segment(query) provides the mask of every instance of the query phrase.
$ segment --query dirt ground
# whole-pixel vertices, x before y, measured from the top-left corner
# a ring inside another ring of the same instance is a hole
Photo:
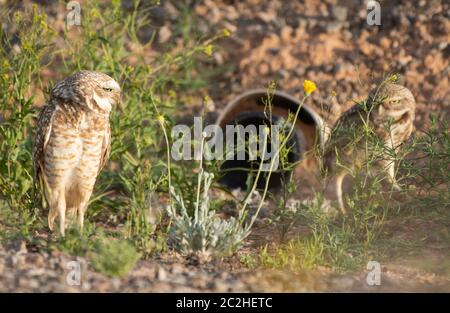
[[[50,253],[27,251],[26,247],[18,243],[16,247],[0,248],[0,291],[5,292],[446,292],[450,292],[448,257],[430,250],[426,252],[429,266],[425,268],[422,256],[409,256],[382,265],[380,285],[371,286],[367,284],[367,271],[362,271],[345,275],[338,275],[325,268],[319,268],[314,271],[291,272],[276,270],[267,270],[249,271],[241,265],[236,257],[225,262],[217,262],[201,265],[174,254],[167,254],[156,259],[139,261],[131,272],[124,278],[109,278],[92,270],[85,258],[69,256],[59,252]],[[81,270],[79,284],[74,279],[72,261],[79,262]]]
[[[216,113],[221,111],[229,101],[250,88],[264,88],[272,80],[276,80],[278,89],[300,97],[304,78],[316,82],[318,90],[309,102],[330,125],[356,99],[364,97],[377,81],[393,72],[401,73],[406,86],[412,90],[418,105],[416,127],[418,131],[428,129],[431,114],[437,114],[443,120],[448,120],[450,111],[450,4],[446,1],[380,1],[382,10],[381,26],[369,26],[366,22],[366,8],[363,1],[338,0],[270,1],[266,0],[226,1],[195,1],[192,9],[197,17],[199,29],[207,35],[227,28],[232,32],[232,36],[220,42],[220,48],[214,52],[211,67],[220,66],[227,69],[207,90]],[[339,275],[324,267],[310,272],[292,272],[273,270],[249,271],[239,260],[240,253],[251,252],[271,240],[270,232],[256,228],[253,238],[260,238],[247,244],[244,250],[230,259],[201,265],[171,253],[149,260],[141,260],[127,277],[111,279],[94,271],[85,258],[76,258],[57,251],[51,253],[36,251],[20,242],[0,247],[0,291],[51,292],[106,292],[111,291],[134,292],[225,292],[234,291],[267,292],[354,291],[369,292],[394,291],[450,292],[450,243],[440,240],[439,231],[449,234],[449,225],[436,226],[436,240],[430,239],[433,226],[409,219],[393,225],[393,236],[400,238],[411,236],[411,232],[423,237],[422,245],[401,253],[382,265],[381,286],[368,286],[366,282],[367,270],[363,269],[351,274]],[[173,22],[180,14],[169,1],[161,1],[164,18],[156,45],[162,45],[171,38]],[[66,281],[70,271],[68,263],[75,260],[81,261],[81,285],[70,286]],[[48,1],[35,1],[48,6]]]

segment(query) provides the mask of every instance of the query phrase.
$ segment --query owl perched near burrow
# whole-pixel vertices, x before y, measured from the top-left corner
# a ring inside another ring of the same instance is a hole
[[[98,174],[107,161],[111,139],[109,116],[112,107],[121,100],[121,90],[119,84],[106,74],[90,71],[79,71],[59,82],[53,88],[48,102],[43,108],[38,118],[33,157],[35,170],[35,178],[43,188],[43,194],[49,209],[48,222],[49,228],[53,230],[55,218],[59,216],[59,231],[64,237],[66,227],[71,219],[76,216],[78,225],[82,230],[86,210]]]
[[[395,154],[401,144],[409,138],[413,130],[416,103],[413,94],[405,87],[389,82],[385,82],[371,92],[367,100],[352,107],[339,118],[332,130],[330,138],[325,145],[323,156],[323,169],[327,177],[327,187],[333,187],[341,210],[345,213],[345,207],[342,194],[342,185],[346,174],[353,174],[365,168],[369,169],[369,173],[373,174],[374,170],[384,174],[396,190],[400,190],[395,178]]]

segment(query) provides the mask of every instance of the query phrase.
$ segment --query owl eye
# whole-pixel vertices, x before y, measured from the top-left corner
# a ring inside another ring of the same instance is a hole
[[[110,92],[114,89],[111,88],[103,88],[103,90]]]

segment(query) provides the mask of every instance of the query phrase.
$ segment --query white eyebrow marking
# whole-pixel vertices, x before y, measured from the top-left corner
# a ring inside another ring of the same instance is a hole
[[[111,88],[111,89],[120,91],[120,87],[118,83],[114,80],[110,80],[108,81],[101,87],[106,88]]]
[[[108,112],[110,112],[112,107],[109,99],[107,98],[103,98],[98,95],[94,91],[93,99],[97,104],[100,108]]]

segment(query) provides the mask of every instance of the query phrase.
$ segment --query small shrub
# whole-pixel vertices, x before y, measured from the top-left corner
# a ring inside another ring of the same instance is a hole
[[[203,192],[195,208],[195,212],[193,217],[189,216],[183,200],[172,188],[171,191],[175,204],[169,208],[168,213],[172,219],[171,232],[171,237],[175,244],[178,250],[185,254],[193,254],[197,256],[202,260],[207,260],[212,256],[222,256],[227,255],[235,251],[240,246],[248,234],[241,221],[233,217],[227,220],[224,220],[217,216],[215,211],[210,209],[210,198],[208,193],[212,180],[213,176],[203,171],[199,175],[199,182],[204,184]]]
[[[0,26],[0,201],[0,206],[4,207],[4,211],[8,218],[6,222],[11,226],[16,226],[23,237],[31,238],[33,230],[38,225],[37,206],[38,199],[33,178],[32,155],[31,151],[32,143],[32,133],[31,128],[34,115],[33,104],[34,97],[33,87],[40,82],[41,59],[48,51],[49,44],[53,34],[46,23],[46,15],[40,12],[37,6],[33,6],[33,10],[7,15],[3,21],[5,26]],[[12,53],[13,47],[8,31],[12,30],[16,32],[20,39],[18,51]],[[3,15],[3,11],[0,7],[0,15]]]
[[[69,229],[64,237],[60,237],[57,243],[57,247],[62,251],[67,253],[73,256],[85,256],[87,252],[91,251],[94,247],[95,241],[92,240],[93,230],[85,228],[82,234],[77,228],[73,228]],[[86,225],[87,226],[91,225]]]
[[[123,277],[133,268],[140,257],[140,255],[132,244],[125,240],[100,239],[97,243],[95,251],[91,254],[91,259],[94,269],[110,277]]]

